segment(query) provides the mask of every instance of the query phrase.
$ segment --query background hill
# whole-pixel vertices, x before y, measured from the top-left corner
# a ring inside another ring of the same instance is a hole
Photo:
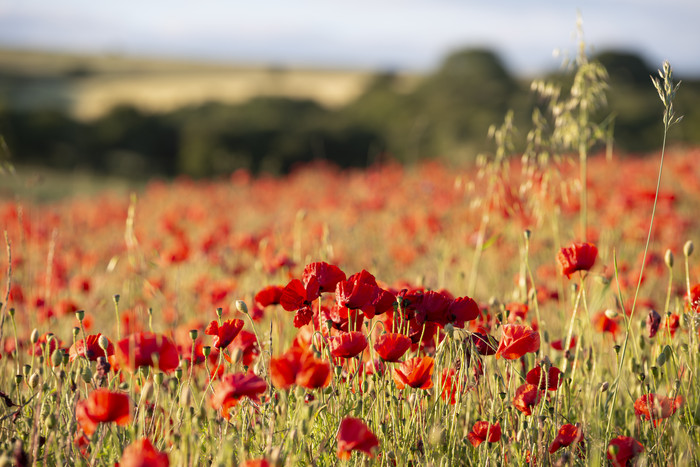
[[[365,166],[385,157],[408,163],[422,159],[471,160],[492,145],[487,136],[489,125],[501,123],[510,108],[518,128],[528,128],[533,110],[539,105],[530,89],[530,77],[513,76],[496,53],[486,49],[462,49],[448,55],[437,69],[423,75],[364,70],[321,70],[267,66],[242,66],[104,55],[96,56],[16,51],[0,51],[0,133],[5,137],[15,162],[71,170],[80,169],[121,176],[136,177],[188,175],[197,177],[228,173],[241,167],[252,172],[285,173],[298,163],[322,158],[342,166]],[[608,107],[595,117],[600,120],[614,115],[616,148],[627,153],[640,154],[655,151],[660,143],[660,104],[649,77],[655,71],[641,56],[623,51],[605,51],[595,56],[609,71]],[[677,101],[677,112],[687,119],[674,134],[672,143],[700,144],[700,87],[697,80],[684,79]],[[547,78],[565,85],[568,74],[555,72]],[[516,135],[515,148],[523,144],[524,134]]]

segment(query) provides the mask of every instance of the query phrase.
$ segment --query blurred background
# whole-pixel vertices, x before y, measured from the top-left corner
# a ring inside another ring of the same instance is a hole
[[[0,133],[7,144],[0,146],[0,158],[10,158],[16,167],[39,167],[139,179],[185,175],[196,177],[223,175],[242,168],[254,173],[284,174],[300,163],[323,158],[344,167],[362,167],[387,159],[408,163],[428,157],[451,161],[472,161],[479,152],[494,150],[487,134],[490,124],[500,124],[509,108],[514,110],[515,125],[526,135],[536,102],[529,85],[536,76],[565,82],[569,77],[561,66],[566,57],[576,55],[576,21],[580,12],[589,56],[602,62],[610,74],[609,106],[597,118],[615,115],[615,148],[625,154],[642,156],[660,148],[662,106],[649,78],[668,59],[682,83],[675,112],[686,116],[683,124],[673,128],[671,144],[700,145],[700,61],[698,56],[700,3],[695,0],[613,0],[585,2],[579,12],[574,2],[516,1],[403,0],[336,2],[319,1],[199,2],[172,0],[101,2],[77,0],[0,1]]]

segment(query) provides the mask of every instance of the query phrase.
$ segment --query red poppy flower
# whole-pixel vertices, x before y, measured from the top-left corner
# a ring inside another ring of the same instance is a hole
[[[168,372],[173,370],[179,366],[179,356],[176,347],[172,341],[164,335],[147,332],[140,332],[131,335],[118,342],[115,349],[115,356],[117,361],[120,366],[128,369],[134,371],[142,366],[154,366],[157,360],[158,367],[161,371]]]
[[[339,335],[328,337],[332,357],[350,358],[354,357],[361,353],[367,346],[367,339],[363,333],[358,331],[346,332],[341,331]]]
[[[337,455],[338,459],[350,459],[352,451],[359,451],[364,453],[370,457],[373,457],[373,451],[379,447],[379,441],[375,435],[363,421],[357,418],[348,417],[343,419],[338,430],[337,441],[338,448]]]
[[[525,322],[529,309],[528,305],[523,303],[513,302],[506,304],[505,308],[508,313],[508,320],[510,323],[514,323],[518,321]]]
[[[96,389],[88,395],[87,399],[79,402],[76,406],[76,418],[79,424],[85,433],[90,436],[95,432],[98,423],[104,423],[115,422],[119,425],[123,426],[129,424],[131,420],[130,408],[130,402],[129,398],[126,394],[110,391],[106,389]]]
[[[444,368],[442,372],[442,389],[441,396],[442,400],[452,405],[455,405],[457,401],[457,395],[463,390],[463,385],[459,378],[459,372],[454,368]]]
[[[480,315],[480,310],[478,305],[472,298],[464,296],[466,297],[459,297],[452,301],[448,309],[447,313],[454,326],[459,328],[463,328],[466,322],[476,320]]]
[[[575,271],[587,271],[591,269],[597,259],[598,250],[596,246],[590,243],[578,243],[574,242],[569,247],[561,248],[557,256],[561,273],[569,278]]]
[[[499,344],[493,337],[487,334],[478,332],[471,333],[471,339],[472,343],[480,355],[486,356],[495,354]]]
[[[561,382],[560,374],[561,372],[558,368],[553,366],[548,370],[547,374],[543,374],[541,367],[537,366],[531,370],[526,375],[526,382],[538,386],[540,390],[545,390],[555,391],[560,386]]]
[[[169,459],[167,453],[159,451],[153,447],[150,441],[146,437],[133,442],[126,447],[123,452],[119,464],[120,467],[169,467]]]
[[[667,418],[674,414],[677,410],[683,406],[684,400],[682,396],[679,396],[674,399],[652,393],[640,396],[635,402],[634,405],[635,414],[639,417],[645,420],[653,420],[654,427],[663,419]]]
[[[617,320],[609,318],[607,314],[603,310],[594,315],[593,320],[595,329],[599,332],[612,334],[614,339],[619,329],[619,326]]]
[[[373,298],[377,287],[376,278],[364,269],[361,273],[354,274],[346,280],[338,282],[335,290],[336,302],[341,306],[351,309],[360,309],[367,305]]]
[[[502,434],[500,425],[499,423],[491,424],[486,421],[477,421],[473,426],[471,431],[466,435],[471,444],[475,447],[479,446],[482,442],[486,441],[491,443],[498,442],[501,438]]]
[[[298,279],[293,279],[284,289],[280,298],[280,303],[286,311],[292,311],[296,313],[294,319],[294,326],[299,328],[309,323],[313,317],[313,313],[311,306],[314,300],[319,297],[318,287],[317,283],[310,288],[306,286]]]
[[[544,391],[539,389],[537,385],[529,384],[523,384],[517,388],[515,396],[513,400],[513,404],[515,408],[527,415],[532,415],[532,408],[538,404],[542,396]]]
[[[99,344],[99,339],[102,334],[99,333],[95,335],[88,335],[85,340],[81,339],[71,346],[69,350],[69,360],[72,362],[80,356],[88,358],[91,361],[95,361],[100,357],[107,357],[114,354],[114,346],[111,341],[107,340],[108,344],[107,349],[107,356]],[[85,343],[86,340],[87,346]]]
[[[330,383],[332,378],[331,366],[328,361],[318,359],[309,353],[308,353],[303,361],[300,369],[296,376],[296,384],[307,389],[315,389],[327,387]]]
[[[688,311],[700,312],[700,282],[691,288],[689,293],[686,299],[689,302],[685,305],[690,310]]]
[[[229,409],[235,406],[242,397],[247,397],[252,400],[257,402],[259,394],[264,393],[267,389],[267,384],[265,380],[252,373],[247,374],[243,373],[236,373],[223,376],[216,389],[212,400],[212,404],[215,408],[220,409],[224,418],[230,419]]]
[[[265,459],[252,459],[254,460],[249,460],[241,462],[238,466],[239,467],[269,467],[272,465]]]
[[[327,292],[334,292],[338,282],[347,280],[344,272],[334,265],[329,264],[325,262],[316,262],[307,265],[303,271],[302,280],[307,290],[309,290],[309,285],[315,283],[319,294]]]
[[[664,327],[670,334],[672,338],[675,334],[680,326],[680,317],[677,313],[673,313],[665,319],[664,323]]]
[[[611,461],[614,467],[625,467],[629,461],[635,458],[644,451],[644,447],[640,442],[633,438],[625,436],[618,436],[610,441],[607,448],[607,459]]]
[[[256,337],[254,333],[242,329],[230,345],[230,350],[238,350],[242,353],[241,362],[244,366],[250,366],[260,354],[260,348]]]
[[[566,339],[560,339],[550,343],[552,349],[561,351],[565,349],[564,348],[566,344]],[[575,335],[572,335],[569,343],[569,347],[567,348],[571,349],[575,347],[576,343],[576,339],[577,339]]]
[[[540,345],[540,340],[539,333],[524,325],[511,324],[507,324],[502,327],[503,336],[495,355],[497,359],[501,357],[511,360],[519,358],[530,352],[538,352]]]
[[[267,306],[272,305],[280,304],[281,297],[284,289],[284,287],[271,285],[264,288],[257,293],[254,298],[255,303],[260,307],[263,308]]]
[[[552,454],[561,448],[566,447],[572,444],[582,442],[583,438],[583,432],[581,428],[571,424],[564,424],[559,430],[557,435],[549,447],[549,453]]]
[[[406,352],[410,347],[412,343],[411,339],[399,333],[384,333],[377,338],[375,342],[374,349],[384,361],[393,362],[397,362]]]
[[[233,341],[244,326],[244,322],[240,319],[232,319],[224,321],[220,326],[216,320],[212,320],[206,328],[205,330],[205,334],[214,336],[214,347],[219,349],[227,347]]]
[[[425,389],[431,388],[433,384],[432,379],[432,374],[434,367],[434,362],[433,358],[427,356],[425,357],[415,357],[405,361],[394,368],[393,377],[395,383],[399,389],[403,389],[407,385],[414,388]]]
[[[438,292],[432,291],[428,291],[423,294],[421,301],[416,306],[415,316],[418,324],[422,324],[426,322],[431,322],[443,326],[450,322],[448,315],[448,311],[452,302],[448,297]]]
[[[293,347],[279,357],[270,359],[270,374],[271,380],[274,386],[280,389],[287,389],[295,384],[310,389],[314,389],[329,386],[332,376],[330,364],[326,361],[315,358],[311,353],[297,347]]]

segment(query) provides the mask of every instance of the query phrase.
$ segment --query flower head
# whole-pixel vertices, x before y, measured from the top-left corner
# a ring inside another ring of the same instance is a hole
[[[474,447],[479,446],[482,442],[486,441],[490,443],[498,442],[501,438],[502,434],[500,425],[499,423],[491,424],[486,421],[477,421],[473,426],[471,431],[467,435],[468,440]]]
[[[569,247],[561,248],[557,256],[557,260],[559,264],[561,273],[569,278],[575,271],[587,271],[591,269],[595,262],[597,257],[598,251],[597,247],[593,244],[589,243],[580,243],[574,242]]]
[[[503,335],[499,346],[495,353],[496,358],[502,357],[510,360],[522,357],[524,354],[538,351],[540,346],[540,340],[539,333],[524,325],[512,324],[507,324],[502,327]]]
[[[350,459],[352,451],[360,451],[373,458],[373,451],[379,447],[379,441],[375,435],[363,421],[357,418],[347,417],[341,421],[338,431],[337,440],[338,448],[337,455],[339,459]]]

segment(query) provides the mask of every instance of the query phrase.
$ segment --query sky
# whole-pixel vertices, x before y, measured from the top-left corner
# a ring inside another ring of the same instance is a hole
[[[659,68],[664,60],[669,60],[677,76],[700,76],[700,0],[595,0],[574,2],[566,0],[352,0],[257,0],[245,2],[234,0],[121,0],[112,2],[89,0],[0,0],[0,47],[165,57],[225,62],[318,67],[426,71],[437,67],[448,52],[464,47],[487,47],[498,53],[510,71],[524,76],[558,68],[562,61],[553,51],[575,54],[577,14],[582,20],[584,39],[592,52],[619,49],[640,54],[652,68]]]

